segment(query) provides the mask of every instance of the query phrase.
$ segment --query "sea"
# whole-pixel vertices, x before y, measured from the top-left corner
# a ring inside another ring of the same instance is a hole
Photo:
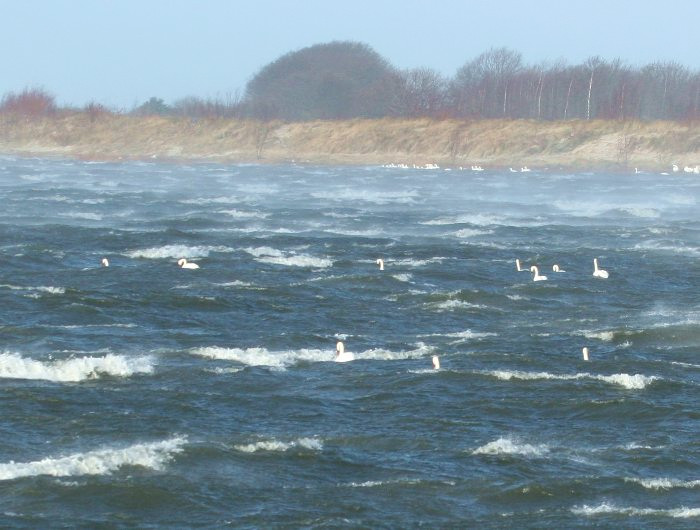
[[[0,162],[0,522],[2,528],[579,528],[698,528],[700,518],[700,179],[693,174],[580,173],[554,169],[520,171],[275,165],[133,161],[105,162],[2,156]],[[338,341],[355,360],[335,363]],[[609,278],[593,277],[595,258]],[[533,282],[532,265],[547,279]],[[179,268],[181,257],[200,268]]]

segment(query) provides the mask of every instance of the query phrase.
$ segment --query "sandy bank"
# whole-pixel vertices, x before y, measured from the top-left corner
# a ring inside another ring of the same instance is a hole
[[[87,159],[162,159],[267,163],[290,162],[318,164],[417,164],[436,163],[442,166],[467,166],[478,164],[487,167],[558,167],[582,169],[627,169],[637,167],[647,169],[670,170],[671,164],[694,166],[700,163],[700,124],[669,122],[572,121],[562,122],[513,121],[399,120],[361,120],[290,123],[243,120],[169,118],[108,115],[91,117],[81,112],[36,120],[10,116],[0,116],[0,153],[36,155],[54,155]]]

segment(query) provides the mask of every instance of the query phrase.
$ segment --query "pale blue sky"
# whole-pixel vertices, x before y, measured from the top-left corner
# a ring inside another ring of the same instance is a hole
[[[562,58],[576,64],[595,54],[610,59],[618,57],[635,66],[659,60],[674,60],[694,70],[700,69],[697,24],[700,19],[700,0],[294,0],[0,0],[0,95],[29,86],[41,86],[55,95],[59,104],[81,105],[93,100],[115,108],[128,109],[154,95],[170,102],[186,96],[217,97],[243,89],[248,80],[264,65],[284,54],[310,45],[335,40],[352,40],[366,43],[398,68],[431,67],[450,77],[464,63],[492,46],[506,46],[521,52],[527,64]]]

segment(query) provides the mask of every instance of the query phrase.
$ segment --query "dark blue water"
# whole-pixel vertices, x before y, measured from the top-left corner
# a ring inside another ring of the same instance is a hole
[[[0,524],[4,527],[100,526],[211,527],[576,527],[696,527],[700,517],[700,295],[700,180],[693,176],[473,172],[376,168],[98,163],[0,157],[0,401]],[[340,339],[355,361],[334,363],[336,341]],[[549,278],[535,283],[530,272],[517,272],[515,258]],[[594,257],[610,273],[607,280],[592,277]],[[201,268],[181,270],[176,263],[183,256]],[[431,356],[440,356],[441,370],[432,370]],[[582,347],[590,349],[590,362],[582,360]]]

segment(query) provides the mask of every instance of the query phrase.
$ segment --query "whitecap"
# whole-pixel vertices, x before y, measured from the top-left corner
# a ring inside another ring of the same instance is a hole
[[[580,507],[572,507],[571,512],[578,515],[592,516],[602,514],[616,514],[632,516],[666,516],[674,518],[687,518],[700,516],[700,508],[690,508],[684,507],[672,509],[639,508],[633,507],[621,507],[605,502],[597,506],[592,506],[584,505]]]
[[[339,202],[361,201],[381,205],[392,203],[405,204],[415,203],[417,198],[420,196],[417,190],[403,191],[391,191],[385,192],[360,189],[358,190],[352,189],[336,190],[310,193],[312,197],[317,199],[328,200]]]
[[[257,212],[243,211],[234,209],[232,210],[221,210],[217,213],[225,214],[237,219],[249,219],[253,218],[264,219],[270,216],[269,214],[261,212]]]
[[[134,250],[125,253],[126,256],[131,258],[160,259],[169,258],[178,259],[183,257],[188,259],[205,257],[209,256],[210,252],[233,252],[233,249],[225,246],[197,246],[177,245],[178,244]]]
[[[501,437],[496,440],[488,443],[473,450],[470,454],[477,455],[502,455],[541,456],[549,452],[548,446],[544,445],[533,445],[519,442],[507,437]]]
[[[161,470],[165,464],[171,460],[174,455],[183,451],[182,447],[187,441],[186,437],[175,437],[161,442],[156,442],[136,444],[122,449],[110,448],[91,451],[84,453],[78,453],[63,457],[49,457],[36,461],[21,463],[12,462],[0,464],[0,480],[6,480],[43,475],[59,477],[87,475],[108,475],[124,466],[139,466],[155,470]]]
[[[447,301],[431,303],[426,304],[427,307],[434,310],[438,312],[451,311],[459,309],[494,309],[487,306],[482,305],[478,304],[473,304],[465,301],[459,300],[447,300]]]
[[[494,233],[491,231],[487,231],[470,229],[464,229],[456,231],[453,235],[460,238],[466,238],[484,235],[488,235]]]
[[[412,275],[410,274],[396,274],[392,275],[392,277],[399,281],[406,282],[410,282]]]
[[[244,251],[255,257],[256,261],[269,264],[291,266],[302,267],[325,268],[333,266],[333,261],[329,259],[316,257],[303,254],[297,254],[290,252],[284,252],[280,250],[269,247],[259,247],[255,248],[243,248]]]
[[[499,370],[483,372],[483,374],[492,376],[502,380],[508,381],[512,379],[521,380],[567,380],[590,379],[599,380],[604,382],[621,386],[628,389],[643,389],[648,385],[659,378],[656,376],[645,376],[641,374],[637,374],[631,375],[622,373],[609,375],[603,375],[586,373],[568,374],[554,374],[546,372],[530,372]]]
[[[0,378],[40,380],[46,380],[58,382],[76,382],[98,378],[102,375],[121,377],[126,377],[139,373],[151,373],[153,369],[152,359],[148,357],[128,357],[112,354],[108,354],[102,357],[84,357],[46,362],[39,361],[12,353],[1,353],[0,358]]]
[[[593,331],[581,330],[574,333],[576,335],[581,335],[587,338],[592,339],[597,339],[602,341],[609,342],[613,340],[614,336],[614,331]]]
[[[301,448],[314,451],[321,451],[323,448],[323,441],[316,438],[310,438],[307,437],[285,442],[274,439],[260,441],[247,444],[235,445],[235,449],[242,452],[251,453],[262,451],[271,452],[284,452],[294,448]]]
[[[71,213],[60,214],[61,217],[73,218],[75,219],[90,220],[99,221],[103,219],[102,215],[95,213],[83,212],[85,213],[77,212],[69,212]]]
[[[700,480],[690,480],[692,481],[667,478],[656,478],[652,479],[632,478],[625,478],[625,482],[631,482],[639,484],[645,488],[657,490],[665,490],[677,488],[695,488],[700,487]]]

